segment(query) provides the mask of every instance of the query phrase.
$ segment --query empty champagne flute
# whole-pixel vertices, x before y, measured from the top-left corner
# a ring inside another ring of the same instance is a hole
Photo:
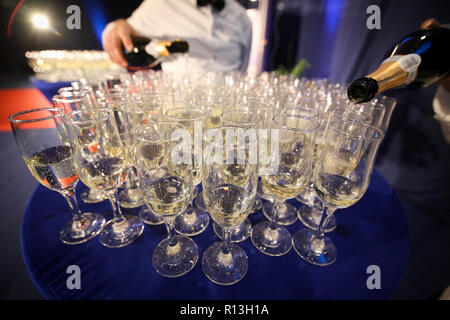
[[[313,265],[325,266],[334,262],[337,257],[337,250],[332,240],[324,233],[330,219],[336,210],[349,207],[361,199],[368,187],[377,151],[384,135],[381,130],[354,120],[336,120],[329,124],[325,134],[326,143],[324,145],[320,158],[315,165],[313,176],[314,187],[318,196],[323,203],[324,211],[317,230],[305,228],[294,234],[292,241],[295,251],[305,260]]]
[[[230,285],[242,280],[248,269],[248,259],[245,251],[236,244],[231,242],[231,235],[232,229],[241,224],[246,218],[253,206],[256,193],[258,175],[257,174],[257,152],[256,131],[252,129],[247,129],[236,127],[221,127],[208,130],[205,135],[205,144],[203,164],[203,176],[202,181],[205,204],[212,218],[223,230],[223,241],[214,243],[204,251],[202,258],[202,269],[204,273],[212,282],[222,285]]]
[[[184,212],[191,200],[193,189],[192,158],[184,156],[190,151],[189,132],[181,125],[174,122],[161,121],[136,128],[133,132],[135,143],[137,165],[140,184],[146,205],[156,214],[160,215],[167,227],[168,236],[157,245],[153,252],[152,259],[152,266],[158,274],[167,277],[178,277],[190,271],[195,265],[198,260],[198,248],[195,242],[187,236],[175,234],[174,223],[177,216]]]
[[[278,130],[279,134],[279,164],[277,170],[261,176],[261,179],[266,191],[273,199],[274,211],[273,215],[269,221],[260,222],[252,228],[251,239],[255,247],[263,253],[272,256],[278,256],[286,254],[291,248],[291,235],[288,230],[277,223],[278,213],[279,209],[285,200],[294,198],[306,187],[311,171],[312,153],[314,142],[315,132],[318,125],[316,119],[303,116],[292,115],[280,115],[273,118],[272,130]]]
[[[105,192],[112,206],[114,216],[105,226],[99,237],[100,241],[104,246],[114,248],[126,246],[138,238],[143,233],[144,225],[140,218],[132,215],[123,215],[117,200],[117,193],[118,187],[124,180],[127,173],[128,163],[127,152],[124,147],[117,127],[113,111],[106,108],[98,108],[96,112],[82,111],[75,111],[64,115],[64,122],[67,126],[73,149],[74,162],[76,171],[80,178],[88,187],[101,190]]]
[[[64,197],[73,212],[73,219],[65,225],[59,234],[60,240],[67,244],[77,244],[85,242],[100,233],[105,223],[104,217],[96,213],[82,213],[79,209],[75,194],[75,186],[80,179],[74,167],[73,152],[66,129],[63,124],[63,111],[58,108],[37,108],[13,114],[9,119],[17,146],[25,162],[33,176],[43,185],[51,190],[56,191]]]

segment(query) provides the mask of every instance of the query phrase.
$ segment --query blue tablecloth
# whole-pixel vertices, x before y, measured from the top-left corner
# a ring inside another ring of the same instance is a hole
[[[71,82],[49,82],[42,80],[40,80],[34,77],[30,77],[30,81],[32,85],[43,93],[46,98],[50,101],[51,101],[53,96],[58,94],[58,90],[62,87],[67,87],[71,86]]]
[[[112,249],[102,246],[96,238],[76,246],[64,245],[58,238],[59,231],[71,216],[66,202],[60,195],[41,186],[36,189],[25,210],[21,235],[23,255],[26,267],[34,283],[46,299],[380,299],[389,298],[396,287],[406,266],[409,248],[408,226],[402,208],[395,194],[379,173],[374,172],[367,194],[355,205],[336,214],[339,227],[330,234],[339,251],[337,262],[327,267],[317,267],[304,262],[293,249],[286,255],[279,257],[269,257],[256,250],[249,239],[239,244],[247,252],[249,264],[248,272],[244,278],[235,285],[223,287],[210,282],[201,271],[201,259],[190,273],[178,278],[163,278],[152,269],[151,256],[156,244],[166,236],[165,226],[146,226],[143,235],[134,243],[121,249]],[[371,265],[378,265],[381,270],[381,289],[368,290],[366,283],[368,276],[367,267]],[[78,265],[81,270],[81,289],[68,290],[66,283],[69,276],[66,272],[69,265]],[[199,246],[200,256],[209,245],[218,240],[210,225],[206,231],[193,238]],[[110,204],[106,201],[95,205],[79,204],[83,210],[94,210],[103,214],[109,219],[112,215]],[[249,216],[253,224],[265,219],[260,212]],[[292,234],[304,226],[298,221],[288,228]],[[80,183],[77,189],[78,195],[85,186]]]

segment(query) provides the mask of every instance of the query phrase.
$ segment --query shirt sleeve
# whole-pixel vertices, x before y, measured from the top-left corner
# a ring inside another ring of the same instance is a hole
[[[435,119],[439,121],[442,131],[444,137],[447,142],[450,143],[450,93],[440,86],[439,86],[433,100],[433,108],[435,112]]]
[[[127,20],[127,21],[133,28],[136,32],[144,36],[152,38],[159,38],[163,35],[166,30],[162,30],[162,25],[165,25],[160,22],[163,18],[163,12],[168,9],[164,7],[164,0],[144,0],[136,10],[132,14]]]
[[[250,55],[251,46],[252,42],[252,25],[250,19],[247,17],[248,22],[243,33],[244,34],[242,46],[243,46],[242,55],[241,61],[242,59],[242,61],[240,69],[243,73],[247,71]]]
[[[152,38],[158,38],[158,36],[162,34],[164,30],[161,30],[161,25],[158,21],[161,17],[162,7],[163,3],[159,0],[144,0],[139,6],[132,14],[127,20],[127,21],[131,26],[138,34]],[[105,45],[105,40],[107,33],[115,26],[115,21],[108,23],[102,32],[102,40],[103,48]]]

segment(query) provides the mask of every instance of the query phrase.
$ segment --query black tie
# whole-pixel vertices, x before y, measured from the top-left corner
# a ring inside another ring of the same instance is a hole
[[[210,4],[212,7],[218,11],[220,11],[224,8],[225,4],[225,0],[197,0],[197,6],[200,7],[205,6]]]

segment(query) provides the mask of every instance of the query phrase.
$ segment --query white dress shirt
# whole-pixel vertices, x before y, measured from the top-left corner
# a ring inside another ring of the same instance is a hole
[[[225,0],[225,8],[219,12],[209,6],[197,7],[197,0],[144,0],[126,21],[141,35],[152,39],[171,40],[178,38],[188,41],[189,45],[189,50],[187,54],[174,54],[165,58],[161,65],[164,72],[189,73],[200,68],[204,70],[224,71],[240,70],[246,72],[250,51],[252,33],[251,22],[244,8],[234,0]],[[112,26],[110,22],[103,32],[103,39]]]
[[[439,86],[433,100],[433,108],[435,112],[435,117],[440,123],[441,129],[445,140],[450,144],[450,92],[446,91],[443,87]]]

